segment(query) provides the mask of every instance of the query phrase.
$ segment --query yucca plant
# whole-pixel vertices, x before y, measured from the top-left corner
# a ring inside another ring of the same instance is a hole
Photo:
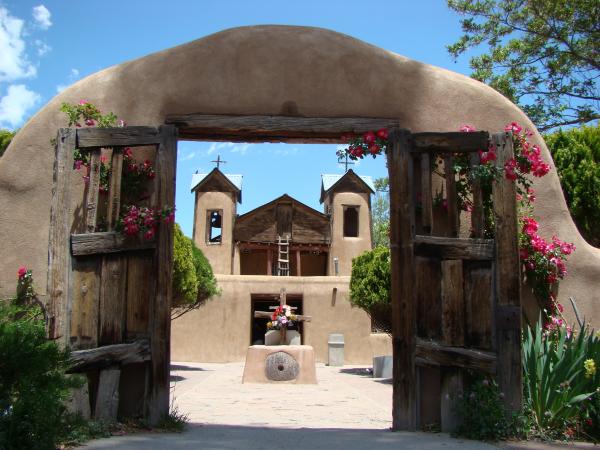
[[[595,367],[600,361],[598,340],[583,326],[576,336],[564,327],[558,327],[550,333],[544,332],[541,319],[535,329],[527,328],[523,342],[524,392],[526,408],[530,411],[536,427],[541,433],[563,431],[567,426],[577,423],[586,405],[597,395],[598,377]],[[594,371],[590,370],[590,359],[594,361]]]

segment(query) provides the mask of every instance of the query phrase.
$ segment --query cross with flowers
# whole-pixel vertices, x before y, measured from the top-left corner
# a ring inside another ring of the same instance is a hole
[[[287,305],[286,300],[286,292],[285,288],[282,288],[279,297],[279,306],[270,308],[274,312],[259,311],[255,311],[254,316],[256,318],[267,318],[272,320],[269,322],[268,327],[272,329],[278,329],[280,332],[280,345],[285,345],[287,328],[291,326],[296,322],[309,322],[312,316],[300,315],[295,314],[292,312],[298,308]]]

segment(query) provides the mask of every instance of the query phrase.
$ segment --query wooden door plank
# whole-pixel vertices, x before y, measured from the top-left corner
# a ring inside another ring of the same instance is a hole
[[[73,169],[73,154],[76,142],[76,134],[74,129],[59,129],[57,136],[57,142],[55,158],[53,192],[51,210],[48,251],[48,262],[49,266],[47,283],[49,299],[48,308],[48,328],[47,333],[50,338],[66,346],[70,335],[68,314],[69,306],[69,291],[71,267],[71,255],[69,249],[69,235],[72,222],[71,211],[71,173]]]
[[[473,204],[471,214],[471,236],[475,238],[482,238],[484,235],[484,220],[483,199],[481,185],[479,178],[475,177],[472,181],[472,200]],[[480,156],[476,153],[470,154],[470,167],[472,169],[479,165],[480,161]]]
[[[465,273],[465,297],[467,346],[490,350],[493,348],[492,342],[493,330],[493,303],[492,280],[492,273],[491,268],[473,267],[468,267]]]
[[[475,152],[488,147],[489,134],[485,131],[468,133],[460,132],[429,132],[415,133],[412,135],[413,145],[411,149],[412,152],[427,152],[450,153],[462,153]]]
[[[111,160],[111,171],[109,187],[109,202],[107,212],[107,225],[108,231],[112,231],[119,217],[121,204],[121,186],[123,162],[123,150],[120,146],[113,148]]]
[[[131,364],[148,361],[150,358],[150,347],[148,339],[143,339],[128,343],[108,345],[92,349],[73,351],[70,355],[70,362],[69,373],[82,372],[97,369],[103,369],[112,366]]]
[[[100,269],[99,267],[101,260],[97,258],[90,257],[86,258],[74,258],[72,264],[71,294],[72,298],[72,303],[70,319],[71,324],[70,329],[70,344],[72,349],[76,350],[93,348],[97,346],[98,342],[98,325],[99,305],[100,283]]]
[[[97,147],[90,150],[90,162],[88,188],[86,202],[86,231],[89,233],[96,231],[98,207],[100,179],[101,161],[101,148]]]
[[[416,267],[415,294],[417,309],[417,329],[419,337],[439,340],[441,337],[441,322],[442,318],[441,307],[441,268],[439,259],[429,258],[425,258],[417,256],[415,260]]]
[[[158,234],[158,244],[156,252],[157,269],[156,292],[151,311],[151,349],[152,353],[148,408],[148,419],[151,424],[156,424],[164,415],[168,414],[169,406],[170,328],[172,293],[173,239],[173,224],[161,222]],[[156,164],[158,195],[158,205],[174,207],[175,197],[176,163],[177,152],[176,127],[169,125],[159,127],[163,137],[157,151]]]
[[[388,164],[390,187],[391,271],[393,363],[393,430],[412,430],[416,428],[417,414],[415,352],[416,332],[416,311],[413,284],[415,277],[413,242],[415,231],[414,205],[412,188],[413,184],[413,162],[410,153],[410,133],[406,130],[391,130],[390,135],[390,147],[388,151]]]
[[[514,182],[503,177],[493,182],[493,194],[494,212],[496,224],[496,252],[495,275],[496,301],[499,308],[515,308],[520,310],[521,302],[520,263],[518,249],[518,230],[516,196],[516,187]],[[519,412],[522,405],[521,331],[521,314],[517,314],[509,328],[496,319],[496,333],[498,357],[498,381],[500,390],[505,394],[504,401],[508,411]],[[497,157],[496,163],[498,167],[503,168],[505,163],[514,156],[512,132],[493,134],[493,142],[496,147]]]
[[[438,257],[444,259],[459,259],[491,261],[494,256],[495,251],[494,247],[495,245],[494,240],[490,239],[453,238],[417,235],[415,238],[415,253],[420,256]]]
[[[80,234],[71,234],[71,249],[73,256],[95,255],[99,254],[123,252],[127,251],[151,249],[155,248],[157,244],[155,240],[148,240],[137,237],[130,237],[118,232],[100,232]]]
[[[425,233],[430,234],[433,229],[433,212],[432,189],[431,166],[431,159],[428,153],[422,154],[420,159],[421,177],[421,224]]]
[[[463,264],[462,260],[446,260],[441,262],[442,281],[441,279],[442,317],[442,337],[444,342],[449,345],[464,346],[465,342],[465,309],[463,287]]]
[[[128,258],[127,283],[127,307],[126,330],[126,339],[132,339],[149,335],[150,327],[150,305],[154,297],[155,287],[155,279],[148,276],[155,271],[155,264],[153,252],[131,254]]]
[[[94,418],[98,421],[116,422],[117,418],[119,402],[119,390],[120,370],[117,366],[112,368],[108,368],[100,371]]]
[[[449,237],[458,237],[459,227],[459,213],[457,204],[458,202],[455,175],[453,167],[454,165],[454,157],[450,154],[445,154],[444,157],[445,184],[446,188],[448,221],[449,225]]]
[[[101,273],[100,304],[99,325],[99,344],[102,345],[122,343],[125,329],[125,308],[127,272],[127,260],[126,256],[120,255],[107,255],[102,258]]]

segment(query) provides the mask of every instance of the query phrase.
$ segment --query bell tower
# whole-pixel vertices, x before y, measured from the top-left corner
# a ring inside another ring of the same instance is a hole
[[[241,203],[242,175],[223,174],[218,167],[207,174],[194,174],[192,178],[191,191],[195,193],[195,208],[194,217],[193,240],[198,248],[200,248],[209,261],[215,274],[233,274],[233,229],[237,211],[237,202]]]

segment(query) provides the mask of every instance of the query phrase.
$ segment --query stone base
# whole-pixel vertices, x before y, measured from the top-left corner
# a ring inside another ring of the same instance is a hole
[[[242,383],[280,383],[303,384],[317,384],[314,352],[313,347],[304,345],[286,345],[268,346],[257,345],[248,347]]]

